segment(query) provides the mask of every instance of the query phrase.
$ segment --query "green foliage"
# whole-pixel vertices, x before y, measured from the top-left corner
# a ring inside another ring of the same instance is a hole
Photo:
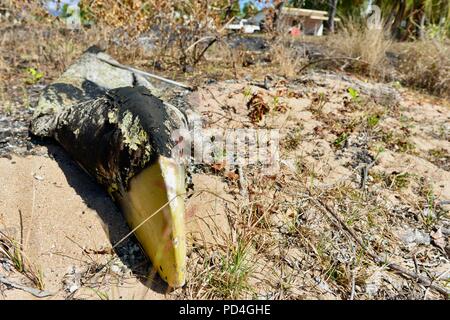
[[[345,144],[348,139],[349,135],[349,134],[345,132],[341,134],[340,134],[336,140],[333,143],[335,147],[342,148]]]
[[[370,128],[373,128],[377,126],[380,120],[380,116],[378,115],[370,115],[367,119],[367,123]]]
[[[352,101],[354,102],[358,102],[360,97],[359,92],[355,89],[351,87],[348,88],[348,93],[350,94],[351,98]]]
[[[237,245],[233,247],[223,255],[221,255],[216,271],[208,275],[207,280],[215,292],[216,297],[237,299],[250,290],[249,284],[248,282],[250,274],[253,269],[248,256],[249,244],[245,243],[239,239]]]
[[[259,11],[255,4],[251,2],[247,2],[242,9],[241,17],[242,16],[245,18],[251,17],[258,13]]]
[[[221,13],[220,17],[221,21],[226,22],[232,17],[240,17],[241,15],[241,11],[239,1],[235,1],[231,2],[227,1],[218,1],[220,2],[215,4],[221,8]],[[219,3],[222,2],[224,3]]]
[[[360,18],[363,7],[366,1],[362,0],[340,0],[338,2],[337,15],[344,18],[351,18],[353,22],[354,21]]]
[[[79,12],[80,20],[81,24],[85,26],[89,26],[93,24],[94,22],[94,15],[90,9],[89,7],[84,6],[80,5],[79,8]],[[66,19],[70,17],[74,14],[74,10],[67,4],[64,4],[62,8],[62,12],[60,16],[61,18]]]
[[[428,25],[425,29],[425,32],[427,36],[427,38],[431,39],[435,39],[441,41],[445,41],[446,38],[450,36],[450,22],[447,22],[443,24],[432,24]]]
[[[44,73],[38,71],[37,69],[33,68],[27,68],[28,78],[26,79],[26,83],[31,85],[35,84],[41,80],[43,78],[44,74]]]
[[[291,7],[298,8],[302,8],[319,10],[323,10],[327,11],[328,9],[328,0],[316,0],[318,1],[310,0],[289,0],[287,4]]]
[[[250,98],[252,95],[253,94],[251,89],[250,87],[246,87],[243,91],[243,94],[246,99]]]
[[[91,11],[89,7],[83,8],[85,7],[80,7],[80,17],[82,25],[86,26],[90,26],[94,24],[95,20],[95,16],[93,12]]]

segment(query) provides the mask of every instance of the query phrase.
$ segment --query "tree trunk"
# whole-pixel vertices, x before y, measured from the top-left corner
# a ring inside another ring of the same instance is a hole
[[[175,143],[171,136],[173,131],[183,126],[183,120],[178,112],[151,93],[152,88],[146,80],[128,71],[113,66],[97,58],[115,62],[104,53],[89,50],[57,80],[46,88],[40,98],[30,128],[32,133],[39,136],[54,138],[87,173],[103,186],[115,201],[120,205],[127,221],[139,240],[163,279],[174,287],[183,286],[185,277],[185,265],[184,200],[177,195],[184,193],[184,169],[172,157],[171,153]]]
[[[423,11],[421,14],[419,28],[418,33],[418,37],[420,40],[424,40],[425,36],[425,29],[426,17],[426,13]]]
[[[338,0],[329,0],[328,20],[328,29],[330,33],[334,33],[335,31],[335,19],[337,8],[337,4]]]
[[[406,0],[402,0],[398,1],[398,8],[393,22],[391,26],[391,33],[394,37],[398,37],[399,35],[399,28],[401,24],[401,23],[404,19],[405,14],[406,10]]]

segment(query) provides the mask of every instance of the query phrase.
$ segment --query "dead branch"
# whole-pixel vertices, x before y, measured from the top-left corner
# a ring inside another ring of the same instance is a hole
[[[98,59],[113,66],[138,74],[156,79],[173,85],[181,87],[188,90],[192,91],[194,90],[192,87],[182,83],[172,80],[153,74],[137,69],[118,63],[106,60],[99,57]]]
[[[47,291],[40,290],[33,288],[21,285],[13,282],[7,279],[2,275],[0,275],[0,283],[2,283],[8,286],[27,292],[38,298],[42,298],[54,295],[55,294]]]
[[[331,219],[339,229],[343,229],[348,232],[351,237],[356,241],[361,248],[365,250],[365,251],[376,264],[382,265],[387,267],[392,271],[397,272],[403,275],[416,280],[425,286],[435,290],[443,295],[447,298],[449,297],[450,293],[447,289],[433,283],[433,281],[426,277],[418,274],[415,272],[410,271],[403,267],[397,264],[387,261],[376,254],[377,253],[372,252],[356,234],[329,206],[319,199],[314,199],[310,193],[311,198],[310,199],[321,211],[327,215],[331,216],[334,219]]]
[[[195,65],[199,62],[206,52],[214,43],[218,41],[218,40],[217,36],[216,38],[212,39],[208,44],[196,58],[193,64]]]

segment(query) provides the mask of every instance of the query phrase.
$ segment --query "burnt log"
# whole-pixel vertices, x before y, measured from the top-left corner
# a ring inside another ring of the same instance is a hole
[[[171,135],[173,131],[184,126],[186,122],[182,113],[156,96],[157,92],[147,80],[129,71],[115,67],[105,61],[116,62],[105,53],[90,49],[57,80],[46,88],[40,98],[29,130],[35,135],[55,139],[86,172],[104,187],[121,208],[128,223],[161,276],[171,287],[183,286],[185,279],[185,256],[186,252],[184,228],[184,168],[172,158],[171,151],[175,145]]]

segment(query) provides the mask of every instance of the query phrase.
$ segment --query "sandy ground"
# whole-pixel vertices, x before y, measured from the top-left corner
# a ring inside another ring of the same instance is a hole
[[[373,95],[381,97],[376,88],[357,80],[333,75],[313,74],[304,82],[291,83],[273,82],[269,91],[246,81],[234,81],[215,83],[202,87],[188,98],[190,102],[202,116],[206,127],[219,129],[234,128],[279,128],[281,133],[281,165],[277,172],[262,172],[244,167],[243,180],[248,185],[243,188],[236,172],[207,166],[193,174],[194,192],[186,201],[186,219],[188,230],[188,281],[185,288],[168,294],[167,289],[158,277],[147,275],[151,266],[133,238],[111,252],[112,246],[130,231],[121,214],[107,194],[90,179],[59,147],[52,145],[36,146],[35,155],[0,158],[0,230],[23,245],[26,260],[41,277],[46,290],[53,294],[45,299],[137,299],[214,298],[230,295],[212,284],[228,276],[223,263],[233,255],[243,233],[250,230],[251,237],[246,258],[252,266],[252,272],[245,281],[252,286],[251,295],[243,290],[238,297],[310,299],[346,299],[349,294],[347,280],[329,278],[329,268],[352,269],[357,275],[356,298],[419,297],[440,297],[374,264],[366,258],[353,267],[352,243],[319,212],[308,203],[304,193],[305,188],[314,187],[335,203],[340,215],[352,220],[361,237],[370,237],[374,247],[389,255],[391,260],[427,275],[439,276],[444,281],[449,277],[450,263],[448,259],[450,221],[448,215],[449,205],[438,206],[437,202],[450,200],[450,173],[448,165],[450,148],[449,131],[450,108],[445,103],[430,101],[421,96],[401,90],[400,107],[388,104],[397,97],[387,97],[388,103],[368,104],[354,103],[344,108],[349,98],[347,88],[354,87],[365,97]],[[284,112],[269,111],[256,126],[249,121],[247,103],[251,95],[258,92],[272,108],[276,100],[287,107]],[[30,280],[14,271],[11,265],[0,261],[0,272],[16,283],[34,287]],[[31,299],[35,297],[21,290],[0,285],[0,299]],[[437,217],[427,219],[429,211],[422,188],[429,181]],[[360,190],[360,166],[372,163],[365,190]],[[397,188],[390,183],[389,177],[406,173],[410,182]],[[382,116],[374,128],[367,128],[367,118],[381,110]],[[348,141],[340,147],[335,145],[341,132],[349,132]],[[405,144],[402,139],[415,147],[410,150],[401,150]],[[347,125],[356,119],[358,123],[356,129]],[[326,101],[322,105],[316,101],[324,97]],[[385,148],[376,156],[380,144]],[[443,232],[443,236],[435,239],[437,232]]]
[[[205,261],[212,261],[214,271],[225,267],[215,256],[229,257],[234,255],[231,244],[237,245],[239,235],[251,233],[252,238],[247,261],[252,270],[248,280],[253,289],[240,293],[245,297],[269,299],[348,299],[351,294],[351,273],[358,272],[355,296],[359,298],[380,299],[392,298],[409,299],[440,298],[431,292],[367,260],[358,262],[358,267],[353,266],[354,246],[342,230],[336,229],[308,200],[306,189],[313,188],[329,202],[339,215],[349,221],[363,239],[374,243],[380,253],[410,269],[445,281],[450,275],[448,201],[450,197],[450,173],[448,165],[450,148],[449,131],[450,108],[447,101],[435,100],[407,90],[361,81],[352,76],[317,72],[293,82],[276,79],[269,84],[268,89],[262,88],[260,83],[242,80],[220,82],[203,87],[190,96],[190,102],[205,120],[204,127],[222,130],[233,128],[272,128],[280,130],[280,167],[274,171],[259,170],[257,166],[244,167],[242,179],[247,185],[242,186],[236,171],[220,170],[208,183],[210,188],[222,190],[234,200],[234,206],[216,196],[213,214],[221,216],[218,231],[213,234],[213,239],[196,239],[198,244],[205,243],[204,247],[195,251],[189,261],[198,261],[198,268],[189,265],[193,279],[205,272]],[[256,124],[250,123],[248,102],[254,93],[260,95],[271,110]],[[221,297],[224,289],[202,283],[187,289],[187,297]],[[366,165],[370,166],[365,188],[360,188],[361,168]],[[349,103],[349,88],[354,88],[362,98]],[[385,177],[408,177],[403,185]],[[368,126],[369,118],[382,114],[373,127]],[[225,248],[221,247],[222,235],[227,235],[228,244]],[[343,133],[348,135],[344,144],[336,145]],[[277,104],[286,106],[285,111],[274,111]],[[330,276],[330,270],[336,270],[336,279]],[[218,270],[215,281],[224,276]]]
[[[47,147],[38,147],[42,155],[14,156],[10,159],[0,157],[0,230],[23,245],[24,256],[34,270],[41,273],[46,292],[53,293],[48,299],[171,299],[167,286],[156,276],[145,279],[146,273],[151,267],[134,238],[130,239],[113,254],[109,252],[112,246],[128,233],[129,229],[120,212],[108,195],[68,157],[60,147],[51,145]],[[200,192],[205,189],[233,200],[224,190],[226,186],[217,177],[205,175],[194,175],[193,180],[198,193],[187,201],[186,218],[190,243],[198,241],[204,244],[215,245],[219,243],[223,245],[230,241],[230,230],[223,206],[213,194]],[[22,290],[0,286],[0,299],[38,299],[31,294]],[[30,280],[14,271],[10,270],[7,278],[16,283],[30,287],[34,287]],[[89,279],[95,271],[95,267],[111,262],[104,270],[99,271],[94,280]],[[135,261],[130,261],[126,252],[131,252],[138,256]],[[80,283],[84,278],[86,283]]]
[[[49,152],[53,156],[32,156],[22,157],[14,156],[11,160],[4,158],[0,159],[0,229],[18,241],[22,241],[26,256],[36,269],[42,271],[45,290],[56,294],[48,299],[67,298],[70,294],[67,289],[71,285],[65,285],[65,278],[76,272],[82,272],[91,266],[113,259],[109,272],[105,272],[109,285],[105,289],[99,281],[91,289],[77,290],[74,297],[82,299],[86,298],[135,299],[160,299],[165,296],[161,288],[153,290],[130,272],[122,272],[135,268],[124,259],[125,265],[116,255],[106,254],[94,254],[109,248],[129,231],[121,214],[108,196],[57,147],[51,146]],[[4,299],[30,299],[34,296],[20,290],[1,290]],[[24,279],[16,275],[12,278],[27,283]],[[117,275],[113,273],[119,266],[121,271]]]

